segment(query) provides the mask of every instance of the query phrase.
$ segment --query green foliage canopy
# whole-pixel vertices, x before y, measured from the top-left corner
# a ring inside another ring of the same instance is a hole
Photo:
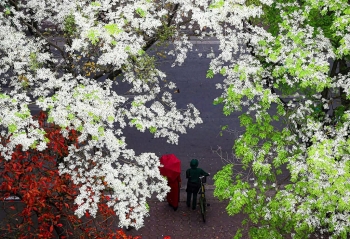
[[[237,232],[236,237],[241,239],[246,232],[250,238],[284,238],[288,235],[298,238],[306,238],[312,235],[334,238],[348,238],[350,234],[350,218],[349,121],[350,111],[349,90],[350,22],[350,6],[347,0],[322,1],[312,0],[292,1],[278,0],[261,6],[265,14],[258,18],[250,18],[244,24],[245,39],[240,42],[243,46],[237,58],[225,62],[222,56],[218,56],[210,69],[217,74],[224,65],[230,69],[225,72],[226,78],[218,87],[223,89],[223,94],[214,101],[223,104],[223,113],[228,115],[235,111],[241,111],[244,105],[247,109],[240,116],[240,122],[245,131],[235,142],[233,148],[235,155],[240,161],[246,171],[237,174],[232,173],[237,165],[229,164],[214,176],[216,188],[214,194],[220,199],[229,199],[227,210],[229,215],[244,213],[248,217],[243,223],[243,228]]]

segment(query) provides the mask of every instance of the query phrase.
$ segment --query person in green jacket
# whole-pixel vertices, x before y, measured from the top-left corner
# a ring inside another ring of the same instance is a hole
[[[186,178],[188,179],[187,184],[186,193],[187,191],[187,202],[186,200],[187,207],[188,207],[192,206],[190,204],[192,195],[193,195],[192,208],[194,210],[196,209],[197,195],[200,188],[200,176],[209,176],[210,174],[206,172],[202,169],[198,167],[199,163],[197,159],[192,159],[190,162],[190,168],[186,170]]]

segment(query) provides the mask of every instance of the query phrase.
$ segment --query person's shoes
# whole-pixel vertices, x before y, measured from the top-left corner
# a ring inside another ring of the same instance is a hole
[[[190,204],[186,204],[188,208],[189,206],[190,208]]]
[[[174,211],[177,211],[178,207],[173,207]]]
[[[196,210],[196,208],[192,208],[192,210]]]

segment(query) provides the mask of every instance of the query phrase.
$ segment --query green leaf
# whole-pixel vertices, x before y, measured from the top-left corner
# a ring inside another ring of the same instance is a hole
[[[147,11],[145,11],[141,8],[140,7],[136,9],[136,13],[143,18],[147,15]]]
[[[7,6],[5,10],[5,15],[10,15],[11,13],[10,8]]]
[[[221,127],[221,130],[226,130],[228,127],[228,125],[225,125]]]
[[[210,4],[209,6],[209,10],[210,9],[220,8],[223,7],[224,3],[224,0],[217,0],[219,1],[215,1],[215,2]]]
[[[83,127],[84,126],[80,125],[77,127],[77,131],[82,132],[83,131]]]
[[[271,53],[269,56],[270,60],[274,62],[276,62],[278,59],[278,55],[275,53]]]
[[[28,111],[29,112],[22,113],[16,112],[15,115],[16,116],[22,119],[25,119],[29,117],[30,116],[30,112]]]
[[[344,14],[349,15],[350,15],[350,7],[346,8],[343,12]]]
[[[108,24],[104,26],[104,27],[109,34],[112,35],[116,35],[120,33],[121,32],[123,31],[117,27],[119,26],[116,24],[110,23],[112,24]]]
[[[142,130],[143,128],[142,124],[136,124],[136,128],[139,130]]]
[[[143,55],[145,54],[145,51],[141,49],[138,51],[138,55],[142,56]]]
[[[108,122],[114,122],[114,118],[115,120],[114,116],[108,116],[107,119]]]
[[[92,138],[92,140],[98,141],[98,136],[93,135]]]
[[[30,148],[35,149],[36,149],[36,147],[38,143],[36,140],[33,142],[34,143],[30,145]]]
[[[157,130],[157,128],[153,126],[152,125],[149,129],[150,133],[154,134]]]
[[[17,126],[15,124],[10,124],[8,127],[8,131],[11,133],[15,133],[13,132],[17,131]]]
[[[91,5],[95,7],[100,7],[101,5],[101,3],[96,1],[92,2],[91,1]]]
[[[266,46],[267,44],[268,43],[264,40],[260,40],[259,42],[258,40],[258,44],[261,46]]]
[[[206,78],[213,78],[214,77],[214,73],[213,70],[210,69],[207,71]]]
[[[120,145],[124,145],[124,141],[119,139],[118,142]]]
[[[137,107],[143,105],[144,103],[140,101],[134,101],[130,104],[134,107]]]
[[[42,62],[41,64],[38,60],[38,57],[36,52],[31,52],[29,56],[29,64],[30,68],[32,71],[36,71],[37,69],[42,67]],[[26,76],[22,75],[18,78],[22,78],[22,83],[27,84],[28,84],[28,78],[27,80]]]
[[[71,120],[73,120],[75,117],[73,113],[69,113],[68,115],[68,119]]]
[[[235,234],[234,237],[234,239],[241,239],[243,237],[242,230],[243,229],[238,229]]]
[[[99,135],[102,136],[104,135],[104,127],[102,126],[101,125],[98,129]]]
[[[249,115],[245,114],[241,114],[243,115],[239,116],[241,126],[246,126],[246,127],[250,125],[250,123],[251,125],[253,121],[252,119]]]
[[[243,81],[247,79],[247,76],[245,72],[241,72],[240,76],[239,74],[239,78],[242,82]]]
[[[97,45],[95,44],[99,42],[99,38],[100,34],[97,30],[93,29],[90,29],[87,34],[88,39],[91,41],[92,45]]]
[[[64,20],[63,25],[64,26],[63,29],[66,35],[71,36],[75,34],[76,30],[76,25],[75,18],[73,14],[70,14],[66,16]]]
[[[226,68],[222,68],[220,71],[221,76],[222,75],[225,75],[226,73]],[[208,78],[208,77],[207,76],[207,78]]]
[[[1,93],[0,94],[0,99],[6,99],[10,98],[8,95]]]
[[[219,97],[213,101],[213,105],[217,105],[223,103],[224,99],[223,97]]]

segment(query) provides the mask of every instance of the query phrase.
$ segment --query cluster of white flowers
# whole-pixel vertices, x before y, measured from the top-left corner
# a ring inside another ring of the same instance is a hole
[[[166,75],[157,69],[150,56],[145,51],[166,25],[170,24],[179,24],[184,21],[182,17],[195,9],[205,12],[202,7],[208,8],[204,1],[170,0],[163,2],[144,0],[124,0],[76,1],[60,0],[56,1],[30,0],[16,3],[6,0],[0,2],[0,55],[0,79],[2,83],[0,98],[0,115],[1,137],[9,139],[9,144],[0,147],[1,154],[9,161],[16,145],[22,145],[25,151],[31,147],[43,151],[46,147],[45,132],[40,128],[38,122],[32,118],[29,106],[33,104],[48,113],[48,121],[61,127],[63,136],[68,137],[68,131],[73,129],[79,132],[79,148],[70,145],[69,154],[59,166],[61,174],[69,174],[75,183],[81,187],[75,203],[79,206],[75,213],[81,218],[87,210],[92,216],[96,215],[101,193],[107,189],[112,189],[113,195],[109,204],[116,212],[120,220],[120,226],[133,226],[139,229],[143,224],[143,217],[148,215],[147,201],[154,193],[161,201],[169,189],[165,180],[159,173],[159,156],[148,152],[137,156],[132,149],[127,149],[122,129],[127,126],[134,126],[142,132],[148,129],[157,137],[165,137],[169,143],[177,143],[180,134],[202,122],[197,109],[190,103],[186,109],[178,109],[169,91],[177,86],[173,82],[165,81]],[[177,58],[174,63],[181,64],[186,58],[187,52],[192,49],[192,44],[179,28],[175,25],[173,37]],[[119,79],[115,80],[114,72],[123,72],[121,84],[129,83],[128,95],[123,96],[124,92],[119,92]],[[202,25],[210,25],[212,21],[199,16]],[[212,22],[220,26],[218,21],[220,14],[216,12]],[[174,20],[168,22],[172,13]],[[54,32],[50,26],[54,25]]]

